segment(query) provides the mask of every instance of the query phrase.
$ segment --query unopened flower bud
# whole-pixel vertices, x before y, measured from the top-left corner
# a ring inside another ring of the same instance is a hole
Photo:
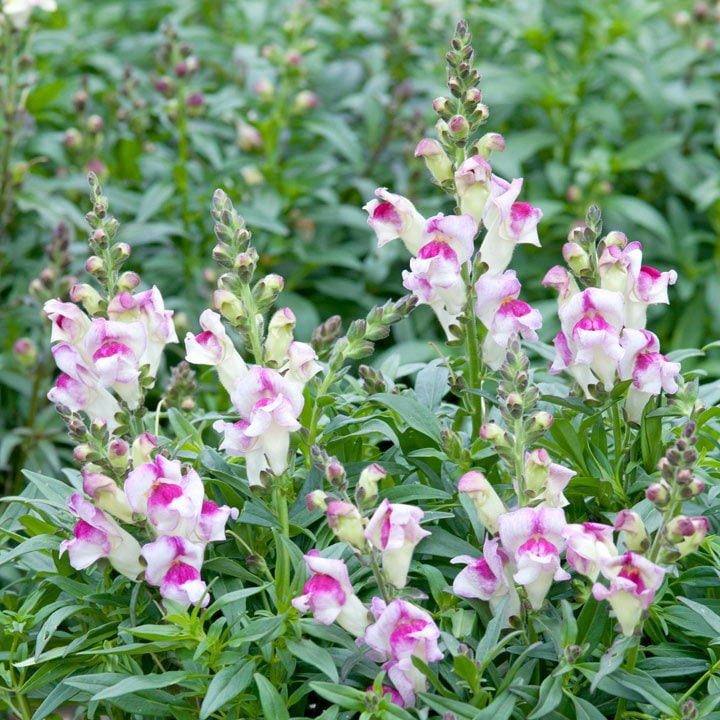
[[[447,85],[451,93],[454,97],[459,98],[462,94],[462,85],[458,77],[450,77],[448,80]]]
[[[127,466],[129,459],[129,446],[123,439],[115,438],[109,443],[108,450],[108,459],[113,467],[123,469]]]
[[[517,419],[521,418],[523,413],[524,403],[522,395],[517,392],[511,392],[506,399],[506,407],[512,418]]]
[[[613,246],[617,246],[621,248],[625,248],[628,242],[627,237],[625,234],[619,231],[611,231],[603,238],[603,242],[605,247]]]
[[[268,78],[262,78],[255,81],[252,85],[252,89],[262,100],[267,101],[272,100],[275,93],[275,89],[273,84]]]
[[[246,315],[244,307],[240,300],[232,293],[226,290],[219,289],[213,292],[213,306],[221,315],[234,325]]]
[[[448,128],[454,140],[464,140],[469,135],[469,125],[467,119],[461,115],[455,115],[448,120]]]
[[[508,447],[510,446],[508,434],[500,426],[493,422],[491,422],[481,426],[480,431],[480,437],[484,440],[492,444],[497,447]]]
[[[507,512],[505,507],[498,495],[483,473],[476,471],[470,471],[461,477],[458,484],[458,492],[467,494],[472,500],[481,521],[487,530],[494,535],[498,530],[498,518]]]
[[[674,469],[666,457],[661,457],[657,464],[658,470],[660,470],[662,478],[668,481],[673,480],[675,473]]]
[[[130,271],[121,274],[118,279],[117,284],[118,290],[122,292],[125,291],[130,292],[139,286],[141,281],[140,277],[137,273]]]
[[[85,265],[85,269],[89,274],[96,275],[106,272],[106,263],[99,257],[94,255],[87,258]]]
[[[482,93],[478,88],[472,87],[466,90],[463,100],[466,105],[475,105],[481,102],[482,98]]]
[[[257,283],[253,288],[252,293],[255,300],[259,307],[267,307],[274,302],[277,297],[284,287],[284,281],[283,277],[277,274],[268,274]]]
[[[104,301],[99,292],[89,285],[84,284],[75,284],[70,291],[70,298],[72,302],[81,304],[90,316],[94,316],[102,310],[104,306]]]
[[[338,489],[343,489],[346,484],[346,472],[344,467],[336,457],[330,457],[325,469],[325,476],[330,485]]]
[[[374,463],[366,467],[361,473],[356,488],[355,495],[355,499],[360,507],[371,507],[376,503],[378,496],[379,484],[387,475],[386,471],[378,463]]]
[[[73,451],[73,456],[79,463],[84,464],[101,458],[99,454],[91,445],[84,443],[75,447]]]
[[[578,244],[574,242],[568,242],[563,245],[562,254],[564,259],[575,275],[582,276],[592,269],[589,253]]]
[[[36,345],[30,338],[22,337],[13,344],[13,353],[16,360],[22,367],[29,368],[36,364],[38,353]]]
[[[533,413],[528,417],[526,425],[526,431],[531,433],[544,432],[550,428],[553,422],[553,415],[545,411],[538,411]]]
[[[129,258],[131,252],[131,248],[129,244],[124,242],[121,242],[114,245],[111,250],[111,255],[112,259],[116,264],[120,264]]]
[[[195,110],[204,106],[205,102],[205,98],[203,93],[198,91],[190,94],[186,99],[185,102],[186,107],[189,109]]]
[[[691,483],[694,477],[693,473],[691,469],[687,467],[683,467],[678,470],[676,476],[676,481],[678,485],[687,485]]]
[[[167,97],[171,96],[174,90],[173,81],[167,76],[162,76],[155,81],[155,89],[159,92]]]
[[[293,109],[295,113],[301,114],[316,108],[318,106],[319,100],[317,94],[308,90],[303,90],[296,95],[293,101]]]
[[[75,149],[81,146],[83,140],[83,136],[77,128],[68,128],[65,132],[63,138],[63,142],[65,146],[69,149]]]
[[[82,111],[85,107],[88,101],[89,97],[87,91],[82,89],[73,94],[73,105],[77,111]]]
[[[671,490],[665,481],[661,481],[650,486],[646,490],[646,498],[655,505],[659,509],[666,507],[671,499]]]
[[[444,149],[437,140],[424,138],[417,145],[414,153],[415,157],[423,157],[427,167],[435,181],[440,183],[453,177],[453,166],[451,161]]]
[[[449,99],[445,97],[439,97],[434,100],[432,104],[433,110],[443,118],[445,119],[451,115],[452,113],[454,103]]]
[[[328,525],[338,539],[363,552],[367,549],[367,542],[364,532],[364,524],[359,509],[350,503],[342,501],[332,501],[328,503],[327,512]]]
[[[102,117],[96,114],[88,116],[86,123],[86,128],[89,133],[96,134],[102,132],[104,126],[104,122]]]
[[[487,133],[472,145],[469,154],[476,154],[487,160],[493,151],[498,152],[502,152],[505,148],[505,141],[503,136],[498,133]]]
[[[239,123],[237,127],[237,141],[240,148],[246,152],[262,147],[263,141],[262,135],[258,129],[250,125],[243,123]]]
[[[324,512],[327,511],[327,502],[329,495],[321,490],[316,490],[306,494],[306,506],[309,511],[312,511],[318,509]]]
[[[665,456],[670,464],[670,465],[675,466],[679,466],[681,463],[681,453],[674,447],[670,447],[665,454]]]
[[[626,549],[632,552],[644,553],[649,547],[649,537],[642,520],[637,513],[629,510],[621,510],[618,514],[615,521],[614,527],[616,531],[620,531],[624,533],[624,540]]]
[[[273,315],[268,325],[267,336],[263,346],[263,358],[266,364],[271,363],[277,366],[281,366],[287,358],[288,347],[293,340],[293,329],[295,328],[296,320],[294,313],[288,308],[282,308]]]
[[[153,455],[157,447],[158,443],[156,438],[148,432],[144,432],[133,441],[131,453],[133,468],[138,468],[139,466],[152,461]]]
[[[682,494],[687,493],[687,498],[695,497],[703,493],[705,489],[705,484],[703,480],[699,478],[695,477],[691,482],[682,489]]]

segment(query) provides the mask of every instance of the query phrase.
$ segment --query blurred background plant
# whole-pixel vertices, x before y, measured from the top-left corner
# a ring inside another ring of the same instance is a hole
[[[378,254],[361,206],[378,186],[394,187],[424,211],[434,192],[420,162],[412,159],[415,143],[435,120],[428,101],[444,91],[436,60],[444,54],[448,29],[463,15],[480,42],[476,48],[485,99],[493,108],[493,130],[513,129],[506,149],[493,163],[500,175],[525,177],[526,200],[543,208],[542,248],[518,261],[529,297],[554,308],[536,273],[525,273],[522,265],[552,266],[572,224],[582,219],[589,203],[600,203],[608,226],[624,228],[630,240],[642,240],[648,263],[664,269],[674,265],[680,274],[671,306],[654,323],[665,349],[700,346],[720,330],[717,235],[720,227],[719,100],[714,88],[720,68],[718,3],[616,0],[601,4],[566,0],[485,2],[395,0],[219,3],[176,0],[148,4],[137,0],[90,3],[68,0],[52,14],[35,12],[20,52],[4,54],[14,70],[0,81],[3,93],[22,97],[22,112],[3,122],[3,208],[0,295],[0,468],[8,493],[23,485],[19,467],[56,471],[67,457],[62,428],[43,398],[51,375],[46,327],[38,310],[44,298],[64,297],[78,268],[84,230],[82,208],[88,170],[95,171],[111,192],[125,241],[133,245],[134,268],[162,287],[169,306],[191,318],[205,307],[216,277],[208,260],[214,240],[203,218],[211,190],[220,186],[234,198],[250,226],[258,229],[261,270],[286,277],[286,302],[297,316],[297,337],[307,340],[317,324],[332,314],[355,317],[400,291],[401,250]],[[423,307],[386,342],[402,361],[431,359],[433,350],[415,340],[431,321]],[[696,361],[703,371],[718,376],[718,361],[711,354]],[[555,331],[548,322],[545,340]]]

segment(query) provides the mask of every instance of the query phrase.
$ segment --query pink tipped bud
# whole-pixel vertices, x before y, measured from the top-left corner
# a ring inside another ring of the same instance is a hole
[[[95,275],[106,271],[106,266],[104,261],[99,257],[94,255],[87,258],[85,265],[85,270],[90,274]]]
[[[133,468],[138,468],[139,466],[152,461],[152,457],[157,447],[158,442],[156,438],[148,432],[144,432],[136,438],[132,445],[131,453]]]
[[[374,463],[362,471],[357,484],[355,494],[356,502],[362,507],[370,507],[376,503],[378,496],[379,484],[387,475],[386,471],[378,463]]]
[[[115,438],[110,443],[108,447],[108,458],[111,464],[114,467],[121,469],[127,467],[129,459],[129,446],[123,439]]]
[[[70,298],[72,302],[82,304],[84,308],[89,315],[94,316],[102,309],[104,302],[100,294],[91,286],[87,284],[75,284],[70,291]]]
[[[77,148],[81,146],[83,140],[83,136],[77,128],[68,128],[65,132],[63,138],[63,142],[65,146],[69,149],[73,149]]]
[[[301,114],[317,107],[319,103],[319,99],[315,92],[307,90],[303,90],[296,95],[293,102],[293,108],[296,112]]]
[[[591,269],[591,263],[589,254],[578,244],[574,242],[568,242],[563,245],[562,254],[565,261],[571,269],[577,275],[582,275]]]
[[[23,367],[28,368],[33,366],[36,362],[38,354],[37,348],[34,342],[30,338],[24,337],[17,340],[13,346],[13,353],[17,362]]]
[[[316,490],[306,494],[306,506],[309,511],[312,511],[318,509],[324,512],[327,511],[327,503],[330,496],[322,490]]]
[[[648,487],[646,491],[646,498],[658,508],[663,508],[667,506],[671,498],[671,492],[670,488],[664,480]]]
[[[91,133],[96,134],[102,132],[104,127],[104,123],[103,118],[96,114],[94,114],[89,116],[86,122],[86,129]]]
[[[467,119],[460,115],[454,115],[448,122],[448,127],[450,132],[455,140],[462,140],[467,138],[470,129]]]
[[[440,183],[453,177],[453,166],[451,161],[447,154],[439,142],[433,139],[423,138],[418,144],[415,150],[415,157],[423,157],[430,172],[435,180]]]
[[[118,290],[122,292],[125,291],[129,292],[138,287],[141,281],[140,277],[137,273],[130,271],[121,274],[117,283]]]

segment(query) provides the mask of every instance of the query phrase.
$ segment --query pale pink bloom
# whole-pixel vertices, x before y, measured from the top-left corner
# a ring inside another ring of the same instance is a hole
[[[76,346],[80,345],[91,325],[91,320],[76,304],[57,300],[48,300],[42,308],[52,323],[51,342],[66,342]]]
[[[483,473],[476,471],[469,471],[460,478],[458,484],[458,492],[467,494],[472,500],[479,517],[486,529],[493,534],[498,532],[498,518],[508,511],[498,495]]]
[[[206,544],[210,542],[221,541],[226,540],[225,528],[229,518],[237,519],[239,515],[239,509],[225,505],[219,506],[214,502],[207,500],[203,500],[202,505],[201,512],[194,530],[190,534],[189,539],[195,542]]]
[[[550,371],[556,373],[568,368],[577,381],[588,395],[588,386],[598,379],[609,389],[614,385],[618,364],[624,353],[620,343],[620,332],[623,326],[624,300],[621,293],[597,288],[589,288],[571,297],[558,309],[562,331],[555,339],[556,357]]]
[[[124,492],[113,478],[98,472],[93,472],[83,468],[81,472],[83,479],[83,491],[94,500],[97,507],[111,514],[124,522],[132,522],[133,514]]]
[[[618,552],[613,542],[613,527],[597,523],[587,522],[581,524],[568,524],[562,532],[567,541],[566,552],[566,558],[571,567],[594,582],[598,576],[602,559],[617,556]]]
[[[606,247],[598,260],[598,272],[600,276],[600,288],[622,292],[627,295],[628,288],[634,285],[640,270],[642,255],[641,243],[634,242],[629,244],[613,244]]]
[[[383,668],[408,707],[414,704],[416,692],[424,691],[427,687],[426,677],[412,664],[412,658],[416,657],[426,663],[442,660],[443,654],[438,647],[439,631],[431,616],[427,612],[404,600],[396,599],[387,605],[377,597],[372,600],[372,610],[377,622],[370,625],[365,632],[365,642],[373,652],[371,657],[384,662]]]
[[[490,194],[492,170],[490,165],[485,158],[476,155],[467,159],[459,166],[454,175],[456,190],[460,200],[460,208],[463,213],[471,215],[477,226],[481,221],[485,205]]]
[[[492,174],[490,194],[484,207],[482,221],[488,231],[480,247],[481,260],[488,265],[488,273],[495,275],[502,274],[509,264],[516,245],[520,243],[527,243],[540,246],[537,230],[537,225],[542,216],[542,212],[527,203],[516,201],[522,187],[523,179],[515,179],[510,183]]]
[[[149,364],[149,375],[155,378],[165,345],[178,342],[177,336],[172,318],[173,311],[165,310],[163,298],[158,288],[154,286],[149,290],[134,294],[126,291],[118,294],[108,303],[108,318],[112,321],[131,322],[138,319],[145,325],[147,342],[144,353],[140,360],[140,365]]]
[[[382,247],[393,239],[400,238],[412,255],[416,255],[422,245],[426,243],[424,232],[425,220],[407,198],[390,192],[385,188],[379,188],[374,192],[379,199],[373,199],[363,207],[369,213],[368,223],[376,233],[378,240],[378,247]]]
[[[175,535],[187,537],[193,532],[199,520],[203,504],[204,489],[202,481],[194,469],[188,468],[183,475],[180,460],[169,460],[159,454],[153,462],[146,463],[130,472],[125,483],[125,492],[130,506],[134,512],[146,516],[155,531],[159,535]]]
[[[690,518],[679,514],[668,523],[666,530],[666,537],[669,542],[674,545],[682,557],[697,550],[704,540],[710,529],[708,517],[700,516]]]
[[[552,288],[558,292],[558,304],[561,305],[571,297],[580,291],[575,280],[571,274],[563,266],[557,265],[549,269],[544,277],[542,282],[543,286]]]
[[[514,270],[509,270],[498,276],[486,273],[480,277],[475,286],[476,298],[475,312],[488,331],[483,344],[483,361],[492,369],[497,370],[505,359],[506,350],[511,338],[515,335],[520,335],[527,341],[537,341],[538,337],[535,331],[542,326],[542,318],[538,310],[534,309],[527,303],[518,299],[521,287]]]
[[[233,344],[227,334],[220,315],[208,309],[203,312],[200,317],[200,322],[203,332],[197,335],[188,332],[185,339],[186,355],[187,361],[194,364],[215,366],[221,383],[229,394],[234,389],[235,381],[247,374],[247,366]]]
[[[493,612],[505,597],[509,598],[505,611],[506,622],[513,616],[520,615],[520,600],[514,585],[511,581],[513,569],[507,553],[500,546],[497,538],[491,540],[486,536],[483,548],[483,555],[480,559],[465,555],[456,557],[451,560],[452,564],[465,563],[466,567],[458,573],[453,583],[453,592],[460,597],[480,599],[488,602]]]
[[[410,261],[410,271],[403,271],[403,286],[417,296],[419,304],[428,304],[433,310],[450,340],[453,336],[450,328],[464,307],[468,291],[462,278],[460,263],[453,248],[445,242],[433,241],[420,248],[418,256]]]
[[[432,534],[418,524],[425,514],[420,508],[403,504],[392,504],[385,498],[371,518],[365,530],[365,536],[372,546],[382,552],[382,567],[384,576],[395,588],[403,588],[407,583],[407,577],[410,563],[415,546],[424,538]]]
[[[297,419],[304,403],[302,385],[282,376],[277,371],[253,365],[244,377],[238,379],[231,395],[232,402],[242,419],[236,423],[215,422],[214,426],[217,431],[226,433],[221,447],[236,456],[246,456],[249,484],[261,485],[260,472],[269,469],[276,475],[282,474],[288,466],[289,434],[301,427]]]
[[[476,223],[469,214],[457,215],[444,215],[440,213],[428,219],[425,225],[424,232],[425,239],[423,245],[430,243],[444,243],[453,248],[460,266],[469,261],[473,254],[474,248],[474,239],[477,232]]]
[[[537,507],[537,508],[524,507],[501,516],[498,521],[500,541],[504,549],[511,554],[517,567],[517,571],[513,576],[517,583],[524,586],[533,609],[540,609],[553,580],[559,581],[569,579],[570,575],[561,568],[559,555],[565,547],[565,539],[562,534],[566,524],[564,513],[560,508]]]
[[[631,636],[640,622],[644,611],[648,609],[654,600],[655,593],[663,581],[665,570],[647,559],[632,552],[628,552],[621,556],[601,559],[601,574],[611,582],[608,588],[597,582],[592,587],[593,596],[598,600],[608,600],[615,614],[625,636]]]
[[[293,330],[296,324],[296,317],[290,308],[282,308],[274,313],[268,324],[266,337],[263,347],[263,356],[264,364],[276,367],[282,366],[286,361],[289,347],[293,339]]]
[[[651,397],[659,395],[662,390],[669,394],[674,394],[679,389],[676,379],[680,372],[680,363],[672,362],[659,352],[659,340],[651,331],[626,328],[623,332],[621,339],[624,355],[619,364],[620,380],[632,379],[633,383],[628,389],[625,407],[628,418],[633,422],[640,422],[644,408]]]
[[[338,500],[332,500],[327,503],[326,513],[329,527],[340,541],[349,543],[354,549],[362,551],[367,550],[367,541],[364,534],[365,528],[359,509],[351,503]]]
[[[311,579],[304,585],[303,595],[293,599],[292,604],[301,613],[311,612],[318,623],[329,624],[336,622],[355,637],[362,637],[369,623],[368,610],[355,594],[351,584],[344,560],[323,558],[317,550],[312,550],[303,557],[312,575]]]
[[[109,431],[114,430],[117,425],[114,418],[121,409],[117,400],[107,389],[98,386],[90,374],[87,382],[74,378],[67,374],[63,373],[58,378],[55,385],[47,394],[48,400],[57,405],[63,405],[73,412],[84,411],[92,419],[101,418],[107,421]]]
[[[297,341],[292,341],[288,347],[287,352],[287,361],[284,368],[284,377],[290,380],[303,385],[307,383],[313,377],[322,370],[322,366],[317,362],[318,356],[312,346],[306,343]]]
[[[128,532],[123,529],[107,514],[82,497],[79,493],[74,493],[68,501],[68,508],[78,519],[73,531],[74,537],[60,542],[60,557],[67,550],[71,565],[78,570],[86,568],[101,558],[106,558],[115,569],[126,577],[135,580],[143,570],[139,561],[140,553],[140,545]]]
[[[160,587],[160,596],[186,607],[200,603],[204,608],[209,602],[209,596],[206,592],[207,587],[200,577],[200,570],[203,561],[204,545],[191,542],[183,537],[163,535],[153,542],[143,546],[141,553],[147,564],[145,578],[148,583]]]
[[[563,493],[569,482],[576,472],[559,464],[551,462],[551,458],[545,449],[541,448],[525,454],[524,474],[525,488],[531,498],[542,497],[545,507],[563,507],[569,504]]]
[[[614,525],[614,530],[625,533],[623,537],[625,548],[633,552],[646,552],[649,546],[649,535],[639,514],[630,510],[624,509],[617,514]]]

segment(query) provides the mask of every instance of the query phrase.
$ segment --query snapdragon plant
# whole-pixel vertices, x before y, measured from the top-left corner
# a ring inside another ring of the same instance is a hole
[[[543,283],[558,294],[554,350],[539,341],[543,315],[521,298],[521,282],[511,265],[517,244],[540,245],[542,210],[520,200],[523,181],[496,176],[491,162],[507,140],[483,129],[488,120],[467,23],[459,22],[447,58],[449,95],[435,100],[437,139],[422,138],[415,150],[456,210],[426,218],[408,198],[381,187],[364,207],[380,248],[399,238],[411,256],[402,284],[410,292],[344,327],[341,317],[330,317],[306,340],[295,338],[296,318],[282,302],[283,277],[264,273],[251,232],[225,192],[215,191],[212,206],[218,279],[210,304],[184,339],[186,358],[163,393],[158,387],[165,346],[179,339],[158,287],[141,290],[142,277],[123,268],[132,253],[96,177],[91,175],[90,249],[86,269],[96,282],[74,285],[69,300],[45,302],[60,375],[48,395],[67,424],[79,469],[68,469],[63,479],[27,473],[29,485],[2,514],[4,593],[0,702],[17,717],[41,719],[64,707],[77,716],[207,718],[503,718],[715,717],[719,665],[713,648],[720,626],[716,600],[718,549],[711,533],[716,482],[717,412],[704,406],[699,381],[682,375],[680,362],[664,356],[646,321],[648,305],[667,303],[676,274],[643,265],[641,247],[616,230],[603,235],[601,211],[593,205],[562,247],[565,263],[546,270]],[[448,340],[431,363],[359,365],[419,303],[431,307]]]

